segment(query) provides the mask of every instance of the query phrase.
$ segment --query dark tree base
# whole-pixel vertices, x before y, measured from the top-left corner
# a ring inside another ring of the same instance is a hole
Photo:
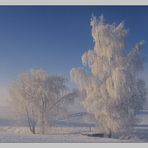
[[[102,133],[87,133],[89,134],[85,133],[87,134],[81,134],[83,135],[91,137],[104,137],[104,134]]]

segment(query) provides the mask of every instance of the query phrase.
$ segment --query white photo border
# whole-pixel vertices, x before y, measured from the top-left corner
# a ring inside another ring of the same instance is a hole
[[[148,5],[148,0],[0,0],[0,5]]]
[[[121,5],[128,6],[130,5],[135,6],[148,6],[148,0],[0,0],[0,6],[7,5],[11,5],[9,6],[16,5],[85,5],[108,5],[117,6]],[[88,147],[96,148],[100,147],[100,148],[104,147],[115,148],[124,147],[135,148],[139,147],[143,148],[147,148],[148,146],[148,144],[146,143],[105,143],[90,143],[69,143],[71,144],[63,143],[50,143],[46,144],[32,143],[27,144],[23,143],[4,143],[6,144],[2,143],[0,145],[1,147],[22,148],[28,147],[33,148],[31,147],[39,148],[37,147],[52,148],[50,147],[58,148],[56,147],[65,148],[77,147],[81,148],[83,147],[90,148]]]

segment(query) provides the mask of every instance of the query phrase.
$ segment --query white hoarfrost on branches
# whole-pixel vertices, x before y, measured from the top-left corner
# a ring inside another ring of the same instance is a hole
[[[98,21],[95,16],[91,18],[92,35],[94,42],[94,49],[90,50],[82,55],[82,62],[89,70],[85,71],[85,68],[82,69],[74,68],[71,70],[70,74],[73,80],[77,83],[82,94],[84,98],[83,104],[86,109],[89,113],[93,114],[96,120],[99,127],[103,129],[105,133],[109,134],[109,137],[111,137],[113,133],[116,134],[130,129],[127,127],[132,127],[135,118],[135,114],[141,109],[142,109],[146,94],[145,85],[144,81],[138,77],[138,73],[142,70],[143,66],[143,62],[139,55],[141,50],[143,46],[143,40],[139,43],[127,54],[125,54],[127,31],[124,26],[123,22],[117,25],[115,23],[111,24],[106,24],[102,15]]]
[[[66,104],[70,99],[70,103],[77,95],[77,92],[69,92],[66,86],[66,80],[63,78],[59,76],[49,76],[47,72],[43,70],[39,69],[35,70],[33,70],[29,72],[21,74],[19,78],[13,83],[10,89],[10,95],[13,103],[19,112],[19,113],[26,114],[29,126],[31,132],[35,134],[35,128],[38,122],[41,126],[41,130],[42,134],[44,134],[46,130],[47,124],[48,126],[49,120],[48,122],[50,115],[55,116],[66,113]]]

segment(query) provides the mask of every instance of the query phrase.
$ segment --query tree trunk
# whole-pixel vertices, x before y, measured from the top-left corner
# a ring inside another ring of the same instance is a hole
[[[41,122],[42,126],[41,124],[42,128],[41,133],[44,134],[45,134],[45,121],[44,112],[42,112],[42,122],[41,120],[42,124]]]
[[[35,129],[35,122],[33,126],[33,123],[31,123],[31,120],[29,116],[28,110],[26,108],[27,118],[30,131],[34,134],[36,134]]]
[[[45,98],[42,98],[42,105],[41,118],[41,133],[44,134],[45,134],[45,117],[46,119],[45,115],[46,109],[46,105]]]
[[[91,127],[89,127],[90,131],[91,133]]]
[[[108,137],[111,138],[112,136],[112,132],[110,128]]]
[[[33,134],[36,134],[35,127],[36,126],[33,126],[32,131]]]
[[[29,122],[28,121],[30,131],[34,134],[36,134],[35,127],[35,125],[34,125]]]

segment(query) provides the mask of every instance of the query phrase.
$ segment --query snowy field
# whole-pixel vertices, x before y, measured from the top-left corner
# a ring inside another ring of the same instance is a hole
[[[136,139],[125,140],[109,138],[87,137],[89,136],[82,135],[82,133],[84,133],[88,131],[89,129],[85,127],[86,128],[78,127],[55,127],[51,129],[50,128],[50,133],[44,135],[36,134],[34,135],[30,133],[26,127],[1,127],[0,130],[0,142],[3,143],[42,143],[95,143],[102,142],[104,143],[108,142],[112,143],[117,142],[140,142],[140,140]]]
[[[137,116],[139,120],[139,124],[135,126],[135,130],[133,131],[132,136],[122,137],[119,139],[113,138],[89,137],[85,135],[82,135],[82,133],[86,133],[90,132],[90,126],[92,131],[96,130],[95,129],[95,124],[93,123],[89,123],[81,119],[86,115],[84,112],[73,114],[69,120],[62,120],[60,119],[55,121],[55,127],[49,128],[47,131],[48,134],[43,135],[37,134],[33,135],[29,130],[27,126],[22,124],[22,122],[18,122],[15,117],[11,115],[12,111],[11,113],[10,110],[8,114],[7,109],[2,109],[1,107],[0,118],[0,143],[114,143],[118,142],[122,143],[139,142],[148,142],[148,111],[144,111],[142,112]]]
[[[103,143],[110,142],[108,143],[123,142],[134,142],[134,140],[121,140],[105,138],[89,137],[83,136],[79,134],[66,134],[62,135],[58,134],[46,135],[23,135],[15,134],[1,133],[0,138],[0,142],[3,143],[99,143],[99,142]]]

